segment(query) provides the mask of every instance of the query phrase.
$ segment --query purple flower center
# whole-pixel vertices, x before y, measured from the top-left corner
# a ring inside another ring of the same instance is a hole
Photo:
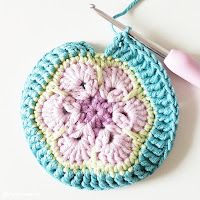
[[[103,99],[98,92],[94,97],[91,97],[84,100],[79,100],[79,102],[81,106],[81,115],[79,119],[79,122],[90,123],[92,127],[93,128],[100,129],[105,127],[105,125],[110,124],[112,121],[112,103],[107,102],[107,100]]]

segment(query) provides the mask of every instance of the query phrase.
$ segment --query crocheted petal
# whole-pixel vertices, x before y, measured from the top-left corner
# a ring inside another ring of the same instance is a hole
[[[133,83],[126,73],[121,69],[118,67],[106,67],[103,71],[103,82],[99,89],[102,96],[102,97],[107,99],[109,103],[110,102],[117,102],[122,100],[133,88]]]
[[[68,92],[76,99],[84,100],[85,99],[91,96],[94,96],[97,91],[98,87],[97,78],[96,73],[92,65],[81,63],[75,63],[66,68],[66,69],[63,74],[63,76],[60,81],[60,89],[63,89]]]

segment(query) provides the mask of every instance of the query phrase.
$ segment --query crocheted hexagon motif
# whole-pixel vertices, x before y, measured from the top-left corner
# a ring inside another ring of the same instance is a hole
[[[42,166],[52,175],[65,183],[79,188],[96,189],[105,189],[129,184],[144,178],[152,173],[162,162],[166,157],[171,148],[175,134],[178,112],[176,100],[168,78],[161,65],[148,50],[123,32],[117,35],[114,41],[106,50],[104,54],[96,54],[92,48],[84,42],[66,44],[54,49],[40,60],[27,80],[23,93],[22,104],[22,118],[25,131],[31,149]]]

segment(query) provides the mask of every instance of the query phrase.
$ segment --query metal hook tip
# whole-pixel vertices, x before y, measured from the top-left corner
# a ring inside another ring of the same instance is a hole
[[[96,7],[95,4],[90,4],[90,8],[93,9]]]

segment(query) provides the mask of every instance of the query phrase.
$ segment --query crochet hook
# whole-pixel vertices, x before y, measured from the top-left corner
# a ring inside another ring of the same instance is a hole
[[[137,32],[130,30],[128,34],[140,42],[144,45],[150,50],[159,56],[164,59],[164,62],[167,67],[173,72],[182,78],[199,88],[200,88],[200,63],[195,60],[188,54],[182,51],[175,49],[171,49],[170,51],[162,47],[156,43],[145,38]],[[128,27],[127,26],[116,20],[101,10],[97,8],[94,4],[90,4],[90,8],[94,10],[96,13],[102,17],[121,30],[123,30]]]

